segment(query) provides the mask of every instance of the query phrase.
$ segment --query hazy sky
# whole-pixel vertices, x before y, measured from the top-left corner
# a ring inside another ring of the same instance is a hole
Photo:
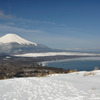
[[[24,38],[36,43],[44,44],[50,47],[55,48],[63,48],[61,49],[70,48],[91,48],[100,47],[100,0],[0,0],[0,36],[2,36],[8,33],[14,33]]]

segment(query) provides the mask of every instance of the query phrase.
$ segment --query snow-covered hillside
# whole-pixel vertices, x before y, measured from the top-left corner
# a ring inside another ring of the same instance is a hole
[[[46,77],[36,78],[38,77],[24,78],[19,78],[3,80],[0,80],[0,100],[100,100],[100,71],[98,70],[99,71],[87,72],[75,72],[75,73],[54,75]]]
[[[37,46],[37,44],[26,40],[22,38],[15,34],[10,33],[8,34],[7,34],[4,36],[0,38],[0,44],[14,43],[16,43],[21,44],[19,45],[25,44],[29,45],[32,44],[36,46]]]

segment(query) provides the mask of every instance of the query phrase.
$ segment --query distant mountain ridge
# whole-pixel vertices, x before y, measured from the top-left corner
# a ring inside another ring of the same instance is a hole
[[[6,53],[15,54],[26,53],[41,52],[49,52],[54,51],[54,50],[46,46],[41,44],[37,44],[24,39],[15,34],[9,33],[10,34],[6,34],[6,35],[1,37],[0,40],[0,53]]]

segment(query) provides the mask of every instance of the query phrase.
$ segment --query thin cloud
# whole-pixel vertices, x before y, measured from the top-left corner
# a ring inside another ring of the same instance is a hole
[[[1,11],[0,12],[0,19],[11,19],[16,17],[12,15],[8,15]]]
[[[29,19],[19,18],[13,15],[6,14],[2,11],[0,11],[0,19],[3,20],[1,19],[5,20],[10,21],[6,23],[5,21],[5,25],[6,24],[14,22],[13,23],[19,22],[20,24],[23,23],[21,24],[26,23],[27,25],[30,24],[45,24],[52,25],[56,25],[56,23],[55,22],[45,21],[33,20]]]
[[[22,34],[27,33],[42,33],[42,31],[38,30],[32,30],[21,28],[9,26],[0,24],[0,34],[4,33],[8,34],[6,33],[24,33]]]

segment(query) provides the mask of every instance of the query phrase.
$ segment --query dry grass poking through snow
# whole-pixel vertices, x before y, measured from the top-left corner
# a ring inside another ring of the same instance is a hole
[[[91,75],[95,75],[95,73],[93,72],[85,72],[83,76],[85,77]]]
[[[85,72],[83,76],[85,77],[91,75],[95,75],[97,73],[90,71],[92,72]],[[95,72],[95,70],[99,70],[98,66],[97,68],[96,66],[94,69]]]

